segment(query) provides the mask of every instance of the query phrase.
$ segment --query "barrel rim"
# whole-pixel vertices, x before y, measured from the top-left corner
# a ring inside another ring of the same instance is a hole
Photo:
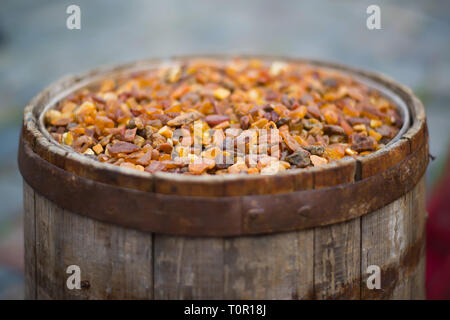
[[[171,181],[177,184],[183,183],[192,184],[211,184],[248,182],[257,184],[262,182],[269,183],[271,179],[279,179],[296,177],[304,175],[328,175],[335,176],[335,172],[346,165],[354,166],[356,175],[361,161],[370,160],[374,161],[384,153],[396,153],[405,140],[409,140],[422,133],[425,129],[425,112],[422,104],[410,89],[381,74],[356,68],[333,62],[328,62],[320,60],[282,56],[250,55],[193,55],[189,56],[181,56],[165,59],[152,58],[116,65],[100,67],[78,75],[69,75],[53,83],[32,99],[25,109],[24,116],[24,138],[30,142],[35,152],[51,163],[58,165],[62,165],[64,169],[71,171],[76,174],[104,182],[100,176],[94,175],[93,171],[99,170],[104,173],[108,171],[112,175],[118,176],[109,182],[128,180],[127,187],[142,189],[142,186],[134,186],[130,179],[151,179],[157,182],[164,182]],[[346,73],[352,76],[367,78],[392,92],[404,101],[410,112],[410,119],[412,124],[404,134],[381,149],[369,155],[363,157],[344,159],[319,167],[287,170],[273,175],[244,175],[234,174],[220,175],[194,176],[160,172],[153,174],[103,163],[79,154],[75,151],[62,146],[50,137],[42,122],[42,110],[38,110],[44,104],[53,104],[49,100],[59,100],[58,95],[65,91],[73,91],[81,87],[85,86],[85,82],[92,82],[95,77],[103,78],[106,74],[127,72],[134,68],[157,66],[163,63],[171,63],[194,59],[227,59],[235,57],[250,58],[258,58],[266,60],[281,60],[294,63],[305,63]],[[71,163],[70,167],[63,165],[64,158],[69,158]],[[345,179],[341,181],[334,181],[333,185],[347,182]],[[144,189],[148,190],[149,186],[145,184]],[[410,152],[415,151],[410,148]]]

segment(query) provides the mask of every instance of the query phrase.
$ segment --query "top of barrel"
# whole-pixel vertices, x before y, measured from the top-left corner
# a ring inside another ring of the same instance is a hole
[[[45,110],[69,94],[107,76],[112,76],[136,70],[143,70],[174,61],[184,61],[194,57],[180,57],[169,59],[151,59],[110,67],[99,68],[81,75],[68,76],[52,84],[33,99],[25,109],[22,135],[21,154],[27,154],[26,148],[35,156],[54,167],[82,180],[98,183],[101,187],[119,187],[126,190],[133,189],[140,192],[202,198],[229,198],[276,194],[287,197],[283,201],[294,201],[287,195],[302,191],[312,192],[308,197],[315,198],[314,189],[324,189],[321,198],[328,192],[328,197],[338,193],[336,187],[344,190],[340,200],[331,200],[329,212],[347,197],[354,197],[357,191],[375,194],[373,202],[385,202],[394,196],[376,195],[377,186],[357,186],[358,182],[373,180],[372,184],[380,183],[380,177],[399,169],[399,165],[407,162],[411,168],[411,161],[424,158],[427,140],[425,112],[422,104],[408,88],[383,75],[334,63],[312,60],[281,57],[259,57],[258,58],[271,61],[284,61],[306,63],[346,73],[387,95],[401,110],[402,114],[410,113],[405,127],[400,136],[381,149],[369,155],[355,158],[348,158],[320,167],[288,170],[272,175],[224,175],[190,176],[158,172],[153,174],[102,163],[77,153],[71,149],[63,147],[51,138],[44,126],[42,115]],[[348,213],[327,220],[324,214],[323,223],[303,223],[305,227],[332,223],[360,215],[357,211],[371,210],[377,206],[368,204],[364,210],[347,208]],[[419,179],[405,171],[399,179],[405,183],[404,188],[399,187],[400,192],[404,192]],[[250,204],[256,201],[268,205],[275,200],[268,198],[249,199],[247,204],[240,202],[239,206],[249,206],[247,211],[254,209]],[[215,233],[225,235],[266,232],[278,228],[272,226],[261,231],[247,232],[242,231]],[[25,162],[20,160],[22,173],[27,181],[33,178],[25,176],[27,170]],[[414,174],[420,176],[426,166],[423,161]],[[45,180],[39,182],[43,189],[50,188]],[[313,208],[324,199],[305,205]],[[226,59],[230,57],[207,56],[211,59]],[[279,227],[281,231],[292,227]],[[231,206],[222,210],[232,210]],[[353,185],[353,190],[348,188]],[[420,153],[421,158],[416,155]]]
[[[132,176],[136,178],[143,178],[147,181],[143,189],[149,190],[150,175],[122,168],[117,168],[107,164],[101,164],[91,159],[73,152],[71,149],[62,147],[53,140],[44,128],[43,121],[43,114],[45,110],[51,107],[58,101],[78,89],[91,84],[103,78],[134,71],[147,69],[164,64],[191,59],[190,57],[162,60],[146,60],[134,63],[113,67],[100,68],[80,76],[69,76],[55,83],[35,98],[25,110],[24,125],[33,134],[25,136],[40,142],[43,148],[47,146],[55,158],[59,156],[73,160],[73,166],[64,169],[80,174],[78,170],[82,172],[91,171],[92,175],[86,177],[108,183],[110,179],[103,169],[99,177],[94,174],[94,170],[105,167],[114,175]],[[409,127],[409,109],[416,122],[424,117],[423,108],[418,100],[412,95],[410,90],[398,84],[384,76],[331,63],[297,59],[290,59],[283,57],[264,57],[263,60],[281,61],[291,61],[305,63],[337,70],[351,75],[369,86],[379,90],[396,104],[404,118],[404,126],[396,138],[378,152],[369,156],[358,158],[363,159],[374,159],[387,151],[394,152],[403,141],[402,135]],[[212,184],[216,185],[225,182],[254,181],[257,185],[257,190],[240,191],[234,190],[235,194],[246,194],[247,192],[268,193],[283,192],[287,188],[276,188],[271,191],[261,186],[260,182],[267,183],[271,176],[250,176],[246,175],[216,176],[175,176],[169,173],[157,173],[152,176],[165,181],[172,180],[178,185],[184,182],[192,184]],[[276,173],[278,181],[281,177],[290,180],[291,176],[323,174],[328,175],[327,179],[331,185],[352,181],[350,176],[343,180],[333,182],[333,172],[339,167],[357,166],[359,160],[347,159],[318,168],[297,169]],[[206,193],[202,191],[197,195],[204,196],[211,192],[218,192],[217,187],[213,190],[207,186]],[[196,191],[189,186],[187,190],[194,196]],[[166,192],[157,188],[155,192]],[[175,193],[184,193],[182,189]],[[412,98],[411,102],[404,98]],[[77,168],[77,164],[85,169]],[[223,59],[223,57],[217,57],[214,59]],[[136,185],[141,190],[142,186]],[[112,180],[117,181],[116,176]]]

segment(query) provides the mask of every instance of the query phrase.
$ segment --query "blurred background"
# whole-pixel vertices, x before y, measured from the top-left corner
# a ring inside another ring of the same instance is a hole
[[[168,0],[154,1],[132,0],[128,1],[48,0],[2,0],[0,7],[0,268],[0,299],[23,298],[22,180],[17,167],[17,149],[23,109],[30,99],[52,82],[69,73],[78,73],[103,64],[125,62],[142,58],[201,53],[254,53],[287,55],[329,60],[384,73],[413,89],[426,105],[430,136],[431,154],[437,158],[430,164],[427,175],[431,230],[439,229],[440,238],[428,238],[428,243],[438,244],[428,249],[428,297],[450,297],[450,175],[445,163],[449,163],[450,111],[450,1],[392,1],[336,1],[260,0],[246,1]],[[66,26],[66,9],[71,3],[81,7],[81,30],[69,30]],[[381,10],[381,30],[369,30],[366,26],[367,6],[377,4]]]

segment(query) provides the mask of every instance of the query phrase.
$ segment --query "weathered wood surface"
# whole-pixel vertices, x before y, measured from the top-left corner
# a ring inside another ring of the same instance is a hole
[[[155,299],[221,299],[224,297],[223,292],[223,281],[224,277],[223,260],[224,255],[223,248],[224,243],[223,239],[215,239],[194,237],[192,238],[178,237],[155,234],[154,239],[154,285]]]
[[[426,223],[428,215],[426,208],[426,187],[425,176],[420,183],[412,190],[410,199],[411,199],[410,223],[411,227],[410,232],[411,241],[417,244],[416,250],[408,251],[409,257],[405,257],[410,260],[406,262],[406,272],[411,274],[411,299],[426,299],[425,292],[421,285],[425,283],[426,250],[425,242],[426,238]],[[416,267],[414,267],[414,263],[418,263]]]
[[[24,262],[24,276],[26,285],[25,288],[25,296],[29,299],[36,299],[36,255],[35,210],[35,194],[32,188],[24,181],[23,184],[24,219],[24,255],[25,253]]]
[[[264,236],[240,237],[225,240],[224,254],[225,258],[224,264],[225,270],[224,287],[225,297],[231,299],[298,299],[306,296],[307,290],[313,283],[312,244],[312,230],[310,231],[282,233]]]
[[[423,178],[414,189],[388,206],[362,217],[330,226],[277,234],[226,238],[186,237],[145,233],[100,222],[63,210],[35,192],[24,182],[24,188],[26,265],[25,274],[27,299],[275,299],[424,299],[424,272],[425,183]],[[70,265],[78,265],[81,269],[82,289],[69,290],[66,285],[67,275],[66,268]],[[369,290],[366,285],[367,275],[366,270],[369,265],[378,265],[381,269],[381,290]]]
[[[360,219],[354,219],[347,222],[333,225],[315,230],[314,253],[314,298],[319,299],[360,299],[360,284],[358,280],[360,276]]]
[[[26,292],[26,299],[116,299],[153,298],[152,235],[129,229],[96,221],[64,210],[34,192],[24,183],[26,194],[24,198],[25,212],[25,226]],[[66,285],[66,280],[70,275],[66,271],[69,265],[78,265],[81,270],[81,290],[69,290]]]

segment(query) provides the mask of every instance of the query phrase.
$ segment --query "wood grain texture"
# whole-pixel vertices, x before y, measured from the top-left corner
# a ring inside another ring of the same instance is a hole
[[[362,276],[361,289],[361,298],[366,299],[425,299],[425,293],[425,250],[425,224],[426,220],[425,203],[425,182],[423,177],[416,187],[403,197],[379,210],[362,217],[362,257],[361,272]],[[369,265],[378,265],[381,269],[381,289],[368,289],[366,283],[368,275],[366,271]]]
[[[410,145],[410,141],[405,138],[402,138],[395,142],[378,151],[376,154],[371,154],[364,157],[358,160],[360,162],[361,170],[361,179],[364,179],[374,175],[379,174],[391,168],[402,161],[407,158],[410,153],[411,146]]]
[[[389,298],[400,299],[408,299],[409,297],[407,278],[403,277],[403,271],[400,266],[400,262],[402,255],[409,246],[410,239],[408,233],[410,229],[409,212],[409,206],[410,194],[394,202],[375,212],[362,217],[362,266],[362,297],[370,299],[385,299]],[[381,289],[377,289],[369,290],[366,285],[367,277],[366,269],[371,265],[378,265],[381,269]]]
[[[294,232],[252,237],[241,237],[225,240],[225,276],[224,280],[225,288],[225,298],[230,299],[300,299],[306,297],[313,284],[313,230],[302,232]]]
[[[137,231],[103,223],[64,211],[63,216],[62,235],[59,241],[70,245],[66,245],[61,253],[61,264],[64,269],[69,265],[79,265],[82,273],[82,281],[89,282],[89,288],[80,290],[69,290],[63,285],[65,298],[108,299],[151,299],[153,294],[152,247],[152,238],[151,234]]]
[[[263,299],[423,299],[425,256],[424,248],[425,206],[425,183],[423,177],[421,182],[411,191],[389,205],[363,217],[325,227],[275,234],[224,238],[204,237],[184,237],[146,233],[100,222],[63,210],[38,194],[24,183],[26,265],[26,286],[27,298],[35,299]],[[66,268],[73,264],[80,266],[82,282],[86,285],[80,290],[68,290],[66,286]],[[372,264],[380,265],[381,269],[381,290],[368,290],[366,286],[367,275],[365,271]]]
[[[52,203],[46,199],[35,193],[34,203],[35,201],[36,233],[36,299],[50,299],[54,297],[63,297],[64,278],[63,276],[65,271],[61,265],[59,265],[60,247],[63,244],[55,237],[60,232],[59,227],[53,219],[57,215],[62,215],[62,210],[58,208]]]
[[[32,188],[24,181],[23,184],[23,194],[24,216],[24,248],[25,246],[24,255],[24,276],[26,285],[25,290],[25,299],[36,299],[36,249],[35,216],[35,209],[34,198],[35,194]]]
[[[155,299],[223,299],[224,278],[223,269],[223,239],[219,238],[178,237],[174,236],[159,235],[155,235],[154,239],[155,253],[154,270],[155,280],[154,289]]]
[[[314,298],[311,294],[314,289],[314,244],[314,229],[309,229],[311,230],[299,231],[297,232],[298,246],[298,259],[297,272],[298,274],[297,297],[293,296],[293,298],[304,300]]]
[[[411,193],[411,203],[410,207],[411,211],[410,216],[411,223],[410,236],[412,242],[418,244],[412,248],[417,251],[410,253],[412,262],[417,262],[417,266],[411,265],[408,266],[408,270],[411,275],[411,299],[418,299],[422,300],[426,298],[424,285],[425,283],[426,247],[425,243],[426,235],[426,224],[428,215],[426,209],[426,181],[424,176]]]
[[[36,269],[37,299],[151,299],[153,292],[152,235],[100,222],[65,211],[36,193],[34,197],[36,220],[36,252],[37,262]],[[76,265],[81,268],[82,290],[69,290],[66,285],[66,280],[71,275],[66,273],[66,268],[71,265]]]
[[[330,226],[319,228],[315,228],[314,233],[314,297],[317,299],[360,299],[360,285],[358,280],[360,273],[360,217],[352,220]]]

